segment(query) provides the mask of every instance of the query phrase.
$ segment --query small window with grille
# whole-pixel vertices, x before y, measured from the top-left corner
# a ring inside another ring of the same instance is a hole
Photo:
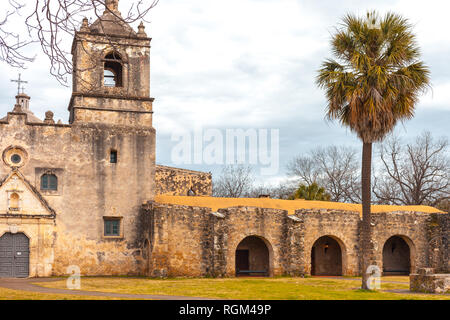
[[[107,237],[120,237],[121,235],[121,218],[118,218],[104,217],[104,236]]]
[[[41,176],[41,190],[57,190],[58,186],[58,180],[55,174],[45,174]]]

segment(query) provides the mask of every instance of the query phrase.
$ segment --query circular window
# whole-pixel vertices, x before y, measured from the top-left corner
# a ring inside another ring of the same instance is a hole
[[[3,151],[3,160],[5,164],[11,167],[15,168],[22,167],[26,162],[28,158],[28,154],[27,153],[22,147],[16,146],[11,146],[9,147]]]
[[[17,164],[21,162],[21,156],[17,154],[13,154],[11,157],[11,161],[15,164]]]

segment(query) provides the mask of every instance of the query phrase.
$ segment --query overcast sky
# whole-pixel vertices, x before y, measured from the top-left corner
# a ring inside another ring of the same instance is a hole
[[[396,133],[410,140],[426,129],[436,137],[447,136],[450,117],[450,60],[449,6],[448,1],[383,0],[379,1],[320,0],[191,0],[187,1],[161,0],[149,16],[146,32],[152,38],[151,59],[151,95],[154,99],[154,124],[157,134],[157,163],[171,165],[171,151],[176,143],[170,140],[172,133],[183,128],[192,132],[196,128],[216,128],[222,130],[229,128],[279,129],[280,145],[280,171],[272,176],[259,177],[260,181],[274,182],[284,178],[286,164],[294,157],[315,147],[333,144],[351,146],[361,149],[361,141],[347,129],[324,120],[325,101],[324,92],[316,87],[314,81],[317,69],[325,58],[331,57],[329,42],[331,34],[345,13],[363,14],[368,10],[374,9],[382,13],[393,11],[401,14],[414,24],[414,31],[422,51],[422,58],[431,69],[432,89],[423,97],[417,106],[415,118],[397,127]],[[31,109],[42,120],[46,110],[53,110],[56,120],[69,121],[67,108],[72,88],[65,88],[49,75],[49,64],[45,57],[38,52],[38,48],[30,48],[30,52],[37,54],[36,62],[20,72],[27,81],[26,91],[31,97]],[[0,108],[2,116],[13,108],[16,86],[9,80],[16,77],[19,71],[0,62]],[[201,165],[181,165],[190,169],[220,173],[219,166]],[[125,13],[131,0],[121,0],[118,8]],[[69,47],[72,39],[66,39]]]

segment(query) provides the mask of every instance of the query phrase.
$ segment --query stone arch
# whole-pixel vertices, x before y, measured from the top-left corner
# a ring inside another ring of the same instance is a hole
[[[121,54],[116,51],[111,51],[104,56],[104,78],[103,85],[113,87],[123,87],[123,62]]]
[[[383,271],[383,275],[408,275],[415,271],[415,246],[412,240],[408,237],[404,235],[393,235],[386,240],[383,246],[382,257]]]
[[[249,235],[242,239],[236,247],[234,252],[235,262],[235,276],[273,276],[273,249],[269,241],[263,237],[255,235]]]
[[[19,210],[20,206],[20,197],[18,193],[16,192],[12,192],[14,193],[11,193],[9,201],[9,209],[12,210]]]
[[[346,274],[347,265],[346,252],[346,247],[342,240],[335,236],[331,235],[325,235],[318,238],[311,247],[311,275],[326,276],[340,276]]]

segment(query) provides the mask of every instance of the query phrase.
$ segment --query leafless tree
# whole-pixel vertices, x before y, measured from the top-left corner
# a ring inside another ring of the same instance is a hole
[[[393,136],[379,147],[379,151],[382,164],[382,169],[374,178],[374,185],[373,190],[377,198],[379,203],[403,205],[427,205],[436,206],[450,199],[450,162],[448,154],[448,139],[444,137],[435,142],[429,132],[423,132],[413,143],[403,144],[401,140],[397,137]]]
[[[254,179],[251,166],[239,165],[228,165],[223,167],[221,174],[217,180],[213,182],[213,195],[217,197],[231,197],[235,198],[247,196],[249,191],[252,189],[253,185]]]
[[[102,22],[102,15],[105,9],[121,21],[129,24],[141,20],[145,21],[146,16],[159,0],[132,0],[126,15],[122,16],[116,11],[111,9],[110,3],[117,3],[117,0],[37,0],[33,1],[17,0],[8,0],[9,7],[4,18],[0,22],[0,60],[5,62],[14,67],[24,67],[25,63],[33,61],[33,57],[24,54],[24,47],[33,42],[40,42],[41,49],[50,61],[50,72],[61,84],[67,84],[68,77],[72,72],[72,63],[70,53],[70,48],[63,45],[63,39],[68,37],[72,38],[81,25],[83,18],[87,15],[93,16]],[[24,21],[28,34],[21,36],[14,30],[18,29],[8,23],[9,19],[15,16],[21,16],[25,10]]]
[[[303,156],[298,156],[293,159],[287,166],[288,174],[289,175],[298,179],[300,183],[303,183],[309,186],[314,183],[319,179],[320,174],[317,163],[310,154]]]
[[[346,147],[329,146],[325,148],[317,148],[305,155],[294,158],[287,166],[289,176],[297,177],[299,183],[309,186],[314,183],[325,188],[327,192],[331,195],[331,201],[348,202],[361,202],[360,187],[360,167],[357,157],[358,153],[354,149]]]
[[[275,185],[262,184],[260,185],[254,185],[250,191],[247,196],[251,198],[256,198],[265,195],[269,196],[270,198],[279,199],[288,199],[295,191],[298,187],[297,183],[293,181],[289,180],[288,179]]]
[[[14,0],[8,0],[8,4],[4,4],[6,8],[6,12],[3,17],[0,18],[0,61],[5,62],[11,66],[15,67],[19,67],[23,68],[26,62],[30,62],[33,61],[33,57],[26,56],[23,52],[24,47],[33,42],[29,39],[23,40],[24,37],[20,38],[19,34],[8,28],[8,20],[11,16],[18,15],[20,11],[24,6],[24,5]]]

